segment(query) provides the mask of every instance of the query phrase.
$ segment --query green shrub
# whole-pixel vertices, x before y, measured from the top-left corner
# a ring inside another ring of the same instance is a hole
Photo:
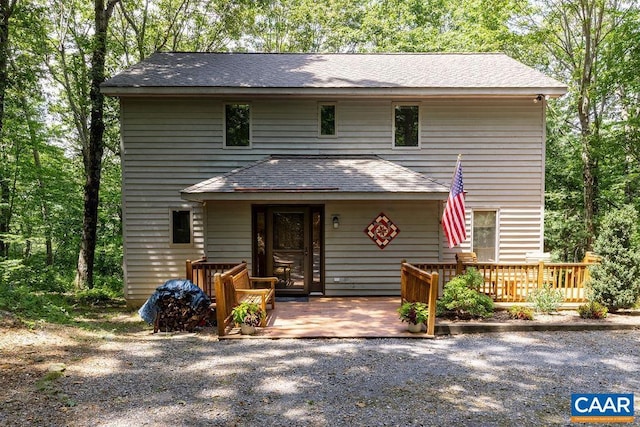
[[[412,324],[421,324],[426,322],[428,318],[428,308],[425,303],[417,302],[405,302],[398,309],[399,316],[402,322],[406,322]]]
[[[465,274],[459,275],[454,278],[445,285],[442,298],[437,303],[437,312],[439,316],[453,316],[461,318],[488,317],[493,316],[494,306],[493,300],[488,296],[479,292],[484,280],[481,274],[474,268],[469,268]]]
[[[267,315],[262,309],[259,304],[255,303],[247,302],[242,302],[234,307],[232,311],[232,317],[236,325],[239,325],[243,323],[252,326],[259,326],[262,319]]]
[[[640,296],[640,245],[638,227],[638,214],[634,207],[628,206],[622,209],[608,212],[603,219],[600,232],[594,244],[594,251],[603,258],[601,263],[590,267],[591,278],[586,285],[589,290],[589,299],[600,303],[607,307],[609,311],[632,307],[637,303]]]
[[[556,312],[564,300],[563,292],[559,290],[551,288],[548,284],[545,284],[543,288],[539,288],[532,291],[527,297],[528,301],[533,303],[535,310],[542,313],[549,313]]]
[[[578,307],[578,313],[581,318],[590,319],[602,319],[608,317],[608,309],[604,306],[596,301],[592,301],[588,303]]]
[[[16,315],[18,319],[30,325],[43,321],[53,323],[66,324],[72,322],[73,318],[73,308],[69,303],[65,295],[57,293],[35,292],[26,286],[8,286],[0,284],[0,310],[8,311]]]
[[[14,259],[0,261],[0,284],[10,287],[27,287],[33,291],[54,292],[63,293],[72,289],[72,277],[65,277],[55,266],[46,266],[35,256],[28,260]]]
[[[534,311],[531,307],[517,306],[512,306],[508,312],[510,319],[529,320],[534,320]]]

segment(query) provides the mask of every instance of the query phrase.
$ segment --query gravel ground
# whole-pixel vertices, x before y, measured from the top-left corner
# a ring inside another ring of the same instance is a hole
[[[640,330],[604,332],[540,332],[464,335],[427,340],[406,339],[220,340],[208,333],[151,335],[148,330],[122,334],[80,332],[59,328],[32,331],[12,331],[12,348],[1,347],[0,425],[25,426],[259,426],[535,426],[570,425],[570,395],[574,392],[636,393],[635,407],[640,407]]]

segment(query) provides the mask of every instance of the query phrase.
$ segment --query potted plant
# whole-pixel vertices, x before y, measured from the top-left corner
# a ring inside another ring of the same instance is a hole
[[[235,324],[240,326],[242,335],[250,335],[255,333],[256,327],[260,325],[262,320],[265,318],[266,314],[257,303],[246,302],[242,302],[232,309],[232,317]]]
[[[424,325],[428,318],[428,311],[427,304],[419,302],[405,302],[398,309],[399,316],[402,322],[408,322],[408,330],[411,332],[421,332],[423,323]]]

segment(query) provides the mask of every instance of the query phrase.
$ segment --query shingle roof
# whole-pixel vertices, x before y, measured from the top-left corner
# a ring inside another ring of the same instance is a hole
[[[277,54],[255,53],[183,53],[157,53],[103,83],[103,91],[108,94],[125,94],[134,90],[141,93],[153,92],[163,88],[165,93],[176,93],[197,89],[203,93],[221,92],[226,93],[234,89],[274,90],[291,89],[375,90],[386,89],[442,89],[465,92],[470,89],[501,90],[540,93],[556,96],[566,92],[565,85],[503,54],[478,53],[474,54],[409,53],[393,54]]]
[[[224,194],[235,194],[244,198],[249,193],[296,193],[324,193],[320,197],[326,199],[331,194],[337,194],[341,198],[348,198],[348,193],[365,193],[369,195],[375,193],[388,196],[392,193],[406,195],[420,193],[431,194],[433,199],[446,199],[449,188],[421,174],[394,163],[375,156],[272,156],[220,176],[204,181],[182,190],[183,198],[200,200],[220,198]]]

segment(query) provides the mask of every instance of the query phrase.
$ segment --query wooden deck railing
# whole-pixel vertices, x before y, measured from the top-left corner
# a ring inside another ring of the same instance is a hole
[[[186,260],[186,278],[191,281],[203,290],[210,297],[215,297],[214,274],[219,273],[229,270],[239,264],[237,263],[220,263],[208,262],[204,257],[196,261]]]
[[[419,269],[428,272],[438,272],[441,278],[440,288],[456,275],[464,272],[468,267],[475,267],[485,279],[481,291],[492,297],[497,302],[526,302],[529,294],[535,289],[541,288],[547,285],[551,288],[561,290],[566,303],[586,301],[584,285],[589,276],[588,267],[591,263],[546,263],[542,261],[536,263],[486,263],[480,262],[420,263],[412,264]]]
[[[429,316],[427,322],[427,334],[431,336],[435,335],[436,302],[438,291],[438,278],[439,274],[437,272],[429,273],[403,261],[401,265],[401,303],[408,302],[422,302],[428,305]]]

